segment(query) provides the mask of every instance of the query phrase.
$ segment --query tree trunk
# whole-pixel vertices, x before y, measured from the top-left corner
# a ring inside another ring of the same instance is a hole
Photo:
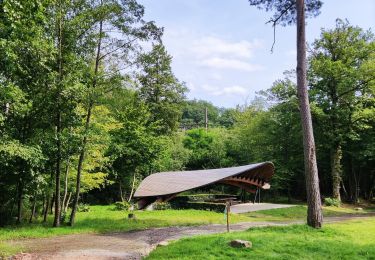
[[[37,199],[36,192],[34,192],[33,204],[32,206],[31,215],[29,219],[29,223],[32,223],[33,218],[35,214],[36,207],[36,203]]]
[[[17,206],[17,219],[16,223],[19,224],[21,223],[22,217],[22,208],[23,190],[23,184],[21,178],[18,182]]]
[[[340,145],[335,145],[334,149],[331,152],[331,166],[332,186],[332,197],[338,200],[341,201],[340,189],[341,179],[342,168],[341,166],[342,150]]]
[[[62,19],[63,19],[62,15],[62,11],[61,0],[59,3],[58,32],[58,67],[59,77],[57,99],[57,104],[56,127],[56,136],[57,154],[56,163],[55,186],[55,213],[53,227],[60,227],[61,212],[61,208],[60,201],[61,201],[60,194],[60,188],[61,166],[61,157],[62,159],[61,150],[61,139],[62,125],[61,102],[61,93],[63,72],[62,69]]]
[[[134,172],[133,177],[132,187],[131,192],[129,196],[128,201],[129,203],[131,201],[134,191],[135,186],[135,182],[136,172]]]
[[[121,201],[124,202],[124,198],[122,188],[122,183],[120,178],[119,180],[119,193]]]
[[[87,141],[87,137],[89,130],[92,110],[94,102],[91,95],[89,99],[89,104],[87,113],[84,134],[80,155],[78,164],[76,182],[76,190],[70,218],[69,226],[74,226],[75,216],[78,205],[80,189],[81,173],[86,150]],[[97,52],[95,66],[94,77],[93,81],[92,88],[95,89],[97,82],[97,76],[99,68],[100,57],[101,47],[103,28],[103,21],[100,21],[99,28],[99,36],[97,48]]]
[[[305,7],[304,0],[297,0],[296,4],[297,10],[297,90],[300,109],[301,118],[303,133],[304,159],[305,169],[305,176],[307,196],[308,211],[307,218],[307,224],[315,228],[320,228],[323,222],[323,218],[321,208],[321,200],[320,193],[318,172],[316,159],[315,146],[309,100],[308,95],[306,75],[306,50],[305,27]]]
[[[66,213],[69,205],[72,193],[73,192],[69,192],[69,194],[66,201],[63,211],[65,213]]]
[[[55,194],[53,193],[50,205],[50,209],[49,207],[50,211],[49,214],[53,214],[53,210],[55,201]]]
[[[64,179],[65,179],[64,186],[64,193],[62,202],[61,206],[61,210],[64,214],[66,212],[65,210],[66,206],[65,206],[67,198],[68,184],[69,167],[70,165],[70,158],[68,157],[66,164],[67,164],[66,167]]]
[[[44,211],[43,222],[46,222],[47,220],[49,205],[49,200],[50,202],[49,198],[49,194],[48,196],[47,194],[45,207]]]
[[[91,117],[91,113],[92,105],[90,100],[90,103],[87,114],[85,128],[85,132],[83,140],[78,164],[76,180],[76,188],[74,200],[70,217],[69,225],[72,226],[74,225],[76,211],[78,206],[80,191],[81,177],[82,167],[84,159],[86,146],[87,142],[87,133],[89,129],[90,121]]]

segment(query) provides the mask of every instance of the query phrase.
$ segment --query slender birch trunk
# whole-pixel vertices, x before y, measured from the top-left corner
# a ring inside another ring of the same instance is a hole
[[[133,177],[132,187],[131,192],[128,199],[128,202],[130,202],[133,196],[135,186],[136,172],[134,172]]]

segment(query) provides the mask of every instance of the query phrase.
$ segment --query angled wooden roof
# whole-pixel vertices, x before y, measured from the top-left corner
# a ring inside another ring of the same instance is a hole
[[[240,187],[249,192],[254,192],[253,187],[259,187],[267,190],[270,186],[269,183],[274,173],[274,165],[270,162],[263,162],[261,163],[253,164],[236,167],[203,170],[187,171],[166,172],[156,173],[149,176],[144,179],[136,191],[133,197],[140,198],[139,205],[141,209],[156,200],[166,201],[172,198],[179,193],[211,184],[218,183]]]

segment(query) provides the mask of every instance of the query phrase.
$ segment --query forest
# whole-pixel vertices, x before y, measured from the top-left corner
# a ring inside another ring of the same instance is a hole
[[[150,174],[163,171],[204,169],[236,166],[265,161],[273,162],[276,170],[271,189],[265,195],[267,199],[306,200],[302,133],[294,67],[284,73],[284,78],[276,79],[268,89],[258,92],[252,101],[229,108],[217,107],[206,100],[187,100],[188,85],[176,77],[172,70],[172,57],[163,44],[163,29],[154,22],[144,20],[145,8],[134,0],[112,1],[93,0],[61,1],[38,0],[32,1],[0,1],[0,225],[32,221],[36,217],[46,220],[48,214],[54,213],[53,225],[74,224],[77,209],[81,203],[108,204],[118,201],[132,201],[134,192],[140,182]],[[370,29],[357,27],[346,20],[337,19],[335,28],[322,28],[320,37],[309,43],[308,52],[307,76],[321,191],[322,197],[353,203],[375,198],[375,39]],[[226,187],[226,192],[241,192]]]

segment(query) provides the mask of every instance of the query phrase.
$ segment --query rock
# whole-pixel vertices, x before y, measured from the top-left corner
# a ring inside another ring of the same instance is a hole
[[[358,211],[362,211],[364,209],[360,207],[356,207],[358,208],[354,208],[354,210]]]
[[[250,248],[252,247],[252,242],[250,241],[240,240],[236,239],[238,240],[232,240],[229,244],[230,246],[238,248],[243,248],[241,247]]]
[[[160,246],[167,246],[169,244],[168,241],[162,241],[157,244],[158,248]]]

